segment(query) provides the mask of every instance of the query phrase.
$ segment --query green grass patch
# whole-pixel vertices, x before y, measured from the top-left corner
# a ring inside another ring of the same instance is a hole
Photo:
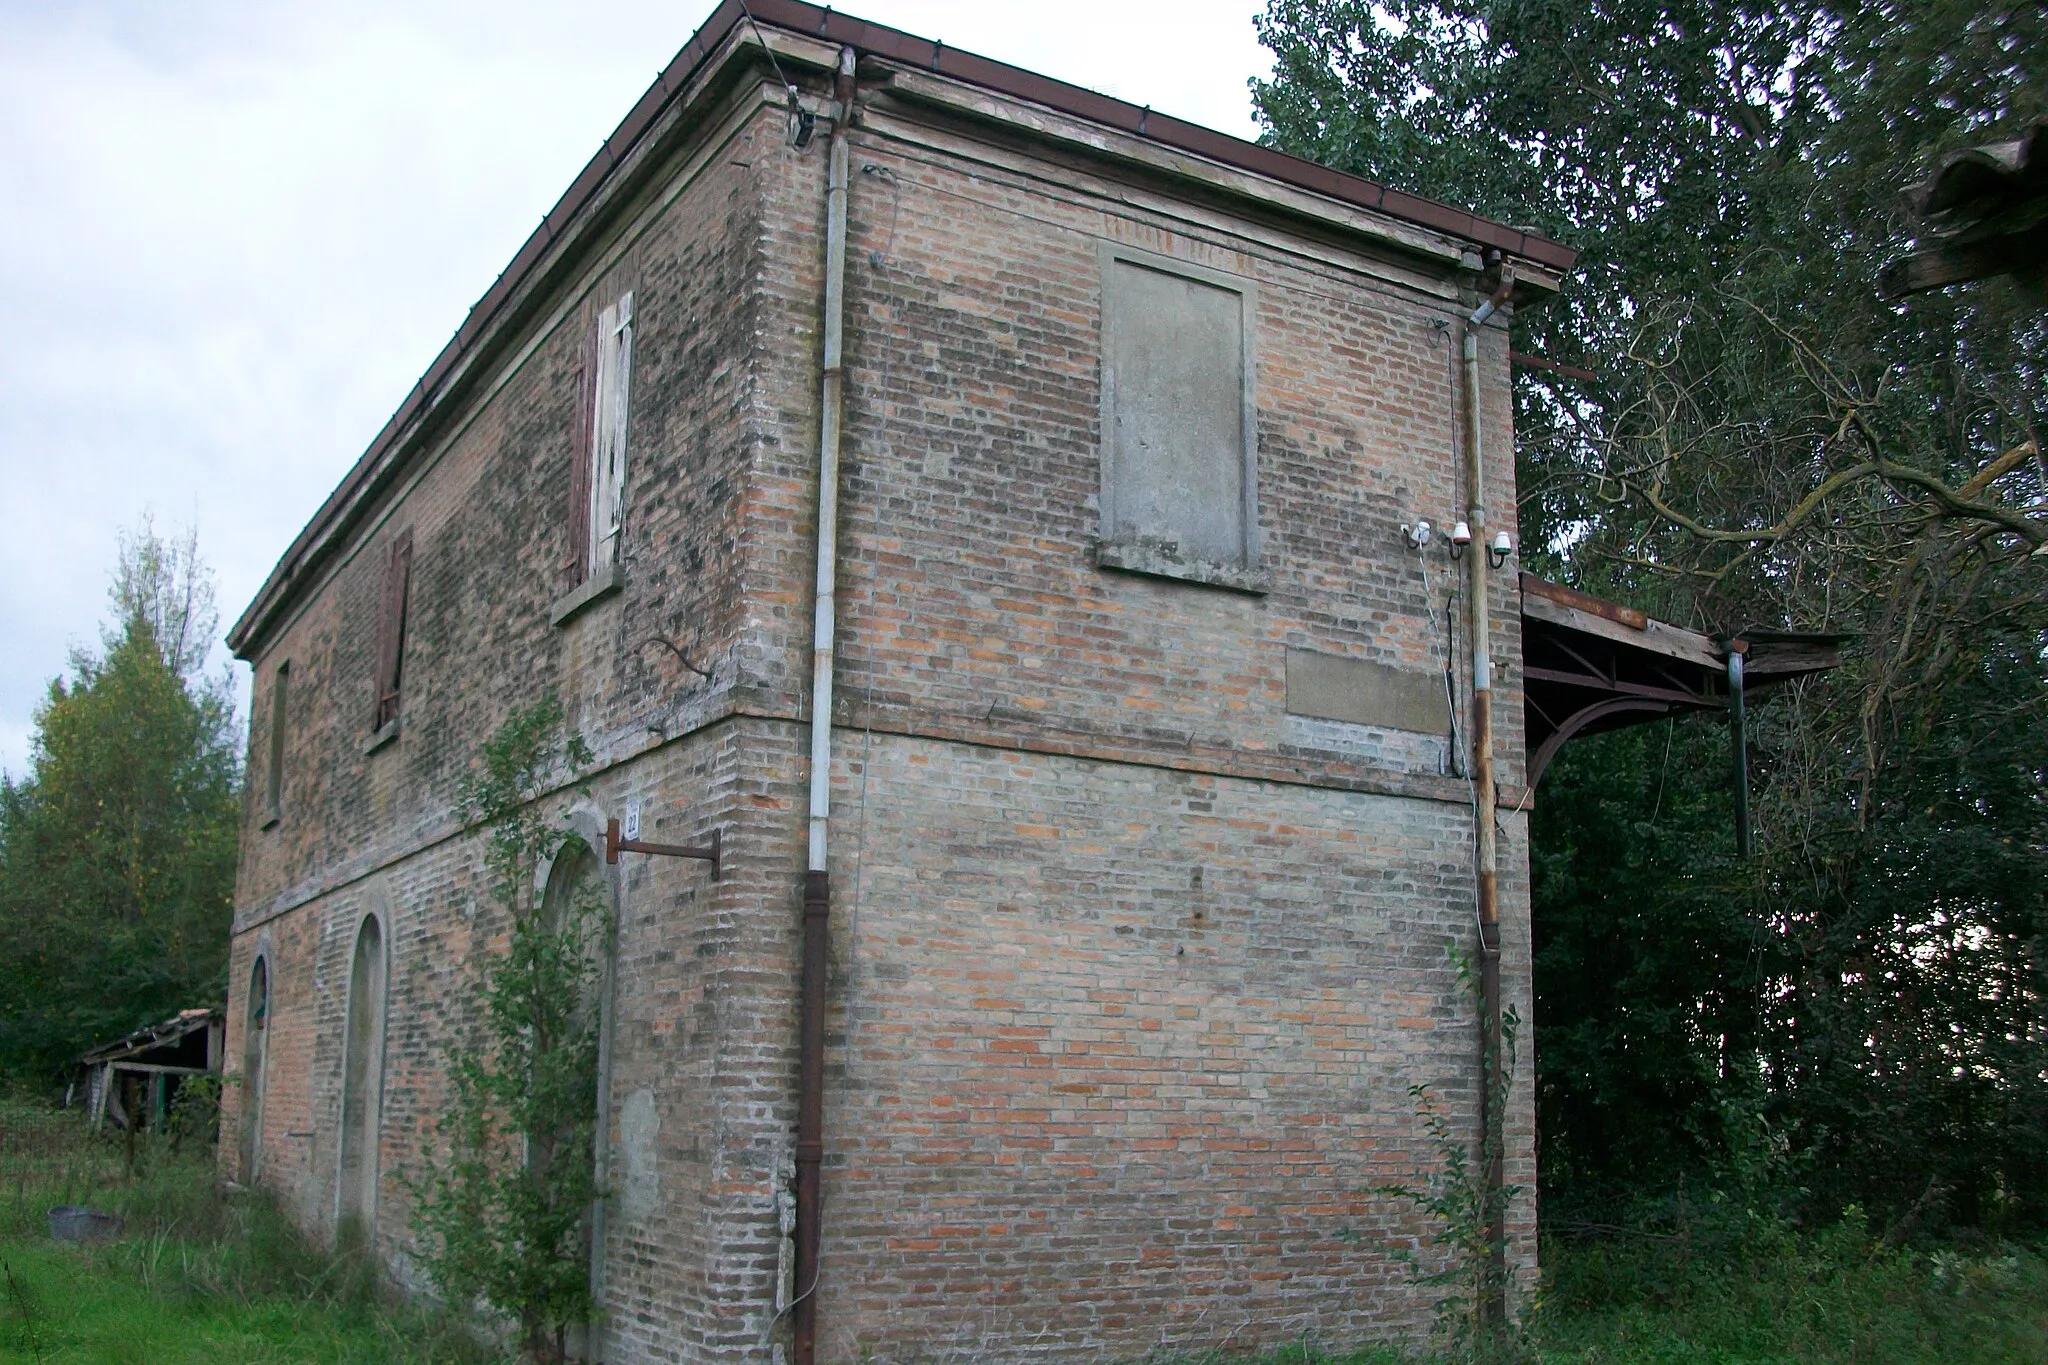
[[[178,1280],[177,1259],[189,1254],[187,1246],[167,1239],[145,1246],[141,1258],[123,1254],[128,1247],[84,1253],[56,1247],[8,1244],[2,1253],[20,1293],[8,1292],[8,1325],[0,1337],[0,1362],[91,1362],[112,1365],[223,1365],[227,1362],[319,1362],[323,1365],[379,1365],[383,1362],[451,1360],[460,1357],[411,1341],[401,1321],[381,1310],[309,1304],[279,1295],[244,1299],[194,1292]],[[135,1274],[138,1259],[167,1258],[154,1282]]]
[[[393,1365],[473,1365],[498,1360],[446,1316],[392,1300],[361,1257],[335,1256],[308,1244],[288,1219],[260,1196],[222,1193],[214,1181],[212,1149],[203,1139],[151,1139],[130,1155],[119,1139],[87,1133],[76,1115],[0,1099],[0,1252],[13,1281],[0,1280],[0,1365]],[[1311,1338],[1256,1365],[1411,1365],[1460,1361],[1507,1365],[2048,1365],[2048,1264],[2036,1250],[1992,1242],[1901,1248],[1872,1233],[1854,1211],[1833,1228],[1808,1234],[1770,1216],[1710,1205],[1546,1242],[1544,1286],[1515,1338],[1490,1351],[1389,1347],[1336,1353]],[[125,1219],[118,1239],[93,1247],[59,1246],[49,1240],[46,1211],[58,1204],[87,1204]]]
[[[187,1136],[152,1136],[131,1147],[115,1135],[91,1133],[77,1114],[0,1099],[0,1262],[0,1365],[270,1365],[416,1365],[468,1365],[496,1359],[443,1315],[395,1301],[380,1289],[365,1258],[316,1249],[264,1196],[226,1191],[217,1184],[204,1117],[193,1117]],[[122,1218],[120,1235],[93,1247],[51,1242],[47,1210],[66,1204],[84,1205]]]
[[[1546,1246],[1545,1295],[1530,1318],[1529,1344],[1544,1365],[2005,1365],[2048,1361],[2048,1265],[2035,1250],[2000,1244],[1914,1248],[1888,1245],[1853,1208],[1837,1225],[1817,1233],[1802,1233],[1783,1221],[1739,1210],[1552,1241]]]

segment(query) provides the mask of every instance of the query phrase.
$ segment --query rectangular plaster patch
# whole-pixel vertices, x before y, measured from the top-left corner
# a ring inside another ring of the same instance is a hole
[[[1426,734],[1441,734],[1449,729],[1449,713],[1444,681],[1437,674],[1399,669],[1374,662],[1291,648],[1286,651],[1286,710],[1292,714]]]

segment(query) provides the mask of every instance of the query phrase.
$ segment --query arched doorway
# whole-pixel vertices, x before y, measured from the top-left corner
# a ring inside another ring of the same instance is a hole
[[[270,987],[267,956],[259,953],[251,970],[243,1033],[241,1141],[239,1171],[243,1184],[254,1184],[260,1172],[262,1119]]]
[[[541,905],[541,922],[549,933],[558,934],[572,927],[581,937],[581,950],[597,972],[586,983],[578,1005],[578,1034],[585,1028],[597,1031],[596,1072],[592,1075],[593,1123],[589,1145],[576,1152],[560,1154],[587,1164],[600,1191],[607,1185],[605,1129],[608,1110],[605,1059],[610,984],[609,955],[611,885],[593,848],[581,837],[572,837],[560,848],[547,870]],[[602,1258],[605,1218],[604,1199],[601,1193],[587,1207],[580,1231],[581,1249],[594,1300],[603,1303]],[[588,1360],[596,1358],[595,1328],[584,1326],[570,1331],[567,1343],[570,1360]]]
[[[337,1206],[337,1232],[344,1238],[371,1233],[375,1213],[381,1102],[382,1048],[386,974],[384,933],[376,914],[365,916],[358,927],[351,964],[345,1026],[342,1115]]]

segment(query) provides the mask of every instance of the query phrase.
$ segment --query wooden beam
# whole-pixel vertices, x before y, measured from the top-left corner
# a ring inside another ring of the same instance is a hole
[[[1724,656],[1709,636],[1645,617],[1640,628],[1556,600],[1550,596],[1524,593],[1522,611],[1526,619],[1544,622],[1605,639],[1630,648],[1664,656],[1718,672],[1724,667]]]
[[[2036,227],[2030,230],[1926,247],[1888,266],[1880,277],[1880,288],[1888,297],[1897,298],[1968,282],[2040,268],[2048,258],[2048,227]]]

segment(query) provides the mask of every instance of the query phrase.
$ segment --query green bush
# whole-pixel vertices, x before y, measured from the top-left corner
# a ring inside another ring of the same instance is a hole
[[[1656,1214],[1621,1225],[1548,1238],[1544,1249],[1545,1291],[1529,1332],[1544,1360],[1624,1363],[1869,1362],[1902,1365],[2048,1361],[2048,1265],[2036,1251],[2004,1244],[1914,1250],[1873,1232],[1861,1210],[1852,1208],[1833,1226],[1805,1233],[1778,1215],[1711,1197],[1693,1205],[1673,1200]]]

